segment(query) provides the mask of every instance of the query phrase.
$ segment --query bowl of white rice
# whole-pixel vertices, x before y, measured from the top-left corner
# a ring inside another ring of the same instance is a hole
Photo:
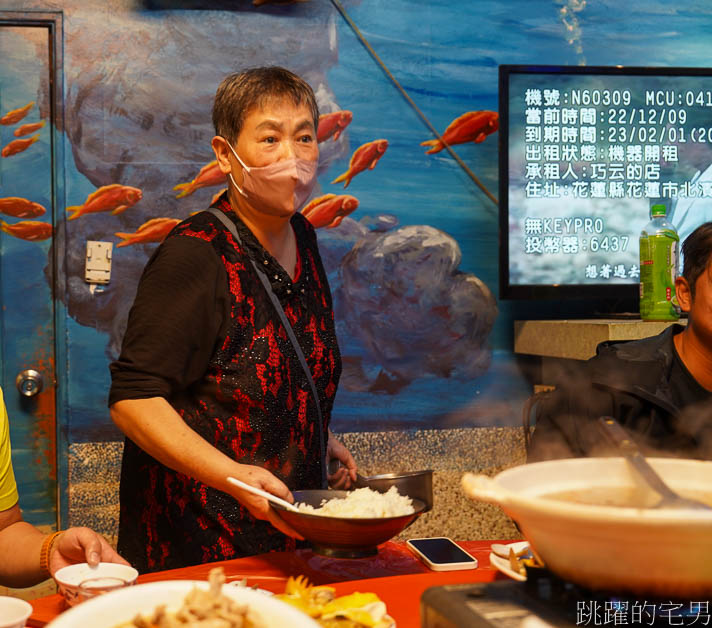
[[[314,490],[292,491],[299,512],[294,512],[275,504],[271,505],[282,519],[303,536],[312,546],[316,553],[341,558],[357,558],[377,554],[377,547],[395,536],[419,517],[427,509],[424,502],[399,494],[396,488],[392,488],[383,493],[367,488],[362,488],[351,491],[327,490]]]

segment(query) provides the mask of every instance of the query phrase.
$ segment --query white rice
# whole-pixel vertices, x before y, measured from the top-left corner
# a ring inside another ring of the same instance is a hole
[[[319,508],[303,503],[294,504],[300,512],[323,516],[350,518],[380,518],[401,516],[415,513],[411,498],[400,494],[394,485],[385,493],[381,493],[366,487],[354,490],[345,498],[336,498],[329,500],[323,499]]]

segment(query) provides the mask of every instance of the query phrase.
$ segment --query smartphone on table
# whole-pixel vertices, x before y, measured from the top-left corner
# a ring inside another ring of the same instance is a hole
[[[474,569],[478,567],[478,561],[448,537],[431,537],[429,538],[418,538],[407,540],[406,544],[431,570],[442,571]]]

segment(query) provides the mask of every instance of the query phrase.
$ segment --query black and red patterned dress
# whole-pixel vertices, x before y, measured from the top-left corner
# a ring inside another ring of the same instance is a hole
[[[218,217],[202,211],[179,224],[155,252],[144,270],[131,312],[119,359],[111,364],[112,384],[108,405],[124,399],[165,397],[190,427],[215,447],[240,463],[264,466],[293,490],[321,487],[321,449],[315,402],[308,381],[278,315],[250,260],[254,260],[267,274],[289,320],[312,373],[321,404],[325,440],[342,365],[335,333],[331,296],[313,228],[300,213],[291,219],[297,242],[297,263],[294,281],[234,213],[225,194],[214,204],[235,223],[242,242],[238,245]],[[293,548],[295,543],[265,521],[258,520],[229,495],[165,467],[127,438],[122,459],[118,551],[142,573]]]

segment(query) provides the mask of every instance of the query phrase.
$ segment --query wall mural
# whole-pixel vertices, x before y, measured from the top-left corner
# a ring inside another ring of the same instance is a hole
[[[340,387],[353,409],[334,413],[336,430],[382,429],[407,423],[436,426],[450,382],[457,380],[461,389],[471,388],[471,379],[487,372],[491,359],[489,338],[498,308],[489,288],[476,274],[460,269],[462,254],[456,237],[436,221],[402,219],[401,200],[384,199],[377,191],[383,180],[393,177],[392,164],[411,154],[427,169],[430,158],[420,146],[429,133],[416,126],[409,144],[384,132],[388,126],[373,124],[380,107],[336,93],[328,74],[337,65],[343,21],[328,3],[306,2],[294,7],[268,7],[215,14],[176,10],[119,13],[108,25],[83,4],[66,9],[66,135],[78,176],[66,188],[66,227],[57,235],[56,245],[64,247],[68,291],[61,297],[73,322],[72,347],[81,342],[85,327],[104,341],[102,360],[95,355],[89,368],[98,373],[117,355],[140,272],[157,245],[177,222],[206,207],[225,186],[225,177],[217,169],[209,144],[213,134],[210,113],[215,88],[225,74],[257,64],[282,64],[305,77],[315,89],[321,114],[318,131],[320,148],[319,185],[303,211],[316,226],[335,301],[345,368]],[[70,437],[72,441],[116,437],[108,418],[98,422],[95,404],[83,389],[73,391]],[[92,292],[84,281],[84,241],[102,240],[115,242],[111,283]],[[490,115],[473,111],[459,115],[448,130],[452,143],[482,141],[493,129]],[[439,388],[441,401],[424,412],[408,396],[408,388],[424,378],[429,382],[428,398]],[[381,397],[395,403],[391,417],[384,416]],[[101,393],[94,398],[103,402],[108,386],[108,370]],[[364,72],[376,71],[368,58],[361,60]],[[408,178],[422,176],[414,167]],[[359,399],[376,397],[364,405]]]
[[[38,240],[45,240],[52,237],[52,225],[43,221],[29,220],[46,214],[46,209],[43,205],[22,197],[9,196],[11,197],[0,197],[0,213],[6,216],[24,219],[19,221],[9,222],[0,218],[0,230],[16,238],[29,241]],[[41,134],[37,132],[45,126],[45,120],[40,120],[35,122],[28,122],[14,128],[13,134],[16,138],[7,143],[0,152],[0,158],[9,158],[23,153],[39,140]],[[20,123],[35,107],[35,101],[31,101],[25,105],[6,112],[0,119],[0,125],[11,127]],[[31,134],[35,134],[30,137],[24,137]]]
[[[316,227],[335,302],[344,372],[334,411],[334,428],[339,431],[516,424],[528,387],[511,354],[512,307],[497,303],[497,208],[472,182],[413,112],[332,5],[325,0],[293,2],[199,2],[195,0],[112,1],[110,18],[105,2],[64,1],[65,214],[53,241],[61,249],[66,290],[58,293],[68,317],[69,406],[68,429],[72,442],[118,438],[104,407],[109,384],[108,363],[117,356],[139,275],[156,246],[180,220],[207,207],[226,185],[210,151],[212,98],[219,81],[228,73],[256,65],[282,64],[305,78],[315,89],[320,110],[318,186],[302,211]],[[705,19],[692,22],[662,1],[629,3],[626,20],[613,20],[604,8],[581,0],[445,2],[351,0],[344,5],[436,127],[489,190],[497,190],[497,63],[625,63],[696,64],[695,52],[658,36],[669,11],[700,37]],[[92,292],[83,279],[86,240],[107,240],[115,244],[111,283]],[[30,223],[40,210],[25,199],[3,199],[1,211]],[[27,124],[2,153],[32,150],[33,134],[43,130]],[[629,21],[656,33],[654,47],[624,32]],[[2,0],[3,9],[50,9],[50,2]],[[2,229],[21,238],[34,228],[2,222]],[[586,35],[597,43],[584,58]],[[12,117],[33,104],[16,103]]]

